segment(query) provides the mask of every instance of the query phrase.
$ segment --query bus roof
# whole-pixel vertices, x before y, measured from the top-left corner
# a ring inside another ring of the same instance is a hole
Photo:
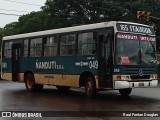
[[[39,36],[51,35],[61,33],[74,32],[84,30],[96,29],[101,28],[109,27],[113,27],[117,24],[115,23],[120,23],[133,24],[138,25],[149,26],[147,25],[136,23],[128,22],[114,21],[110,21],[108,22],[104,22],[92,24],[77,26],[63,28],[48,30],[35,32],[20,34],[8,36],[3,37],[3,40],[11,40],[18,39],[27,38]]]

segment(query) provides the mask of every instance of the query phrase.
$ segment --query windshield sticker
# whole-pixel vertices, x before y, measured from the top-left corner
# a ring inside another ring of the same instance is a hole
[[[121,57],[121,62],[120,60],[121,64],[122,65],[126,65],[130,64],[130,61],[128,57]]]
[[[155,37],[145,36],[140,36],[140,40],[149,41],[156,41]]]
[[[138,40],[138,36],[137,35],[127,34],[117,34],[117,38],[121,39],[134,40]]]
[[[139,35],[129,34],[118,33],[117,35],[117,39],[124,40],[136,40],[149,41],[156,41],[156,40],[155,36]]]

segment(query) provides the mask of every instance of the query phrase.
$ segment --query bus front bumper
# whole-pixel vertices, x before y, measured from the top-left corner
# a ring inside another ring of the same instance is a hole
[[[119,80],[121,81],[115,81],[114,88],[117,89],[133,88],[137,88],[152,87],[157,87],[158,85],[158,80],[143,81],[137,81],[139,82],[135,81],[137,82],[127,81]]]

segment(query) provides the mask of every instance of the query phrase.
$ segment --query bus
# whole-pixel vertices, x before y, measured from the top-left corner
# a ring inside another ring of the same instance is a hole
[[[157,79],[158,69],[156,55],[156,38],[153,26],[144,25],[138,23],[115,21],[110,21],[108,22],[104,22],[92,24],[69,27],[42,31],[8,36],[3,37],[2,54],[2,71],[1,75],[3,79],[12,81],[25,83],[26,89],[30,91],[41,90],[44,85],[51,85],[56,86],[59,91],[66,91],[73,87],[83,87],[87,97],[93,98],[96,94],[96,93],[102,90],[119,90],[119,93],[123,96],[127,96],[132,92],[132,88],[157,87],[158,83],[158,77]]]

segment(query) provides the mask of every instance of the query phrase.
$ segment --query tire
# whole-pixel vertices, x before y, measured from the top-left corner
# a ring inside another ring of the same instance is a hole
[[[96,93],[97,93],[96,86],[95,82],[91,76],[88,76],[86,79],[85,85],[85,89],[86,97],[91,98],[95,97]]]
[[[43,89],[43,85],[39,84],[35,84],[35,80],[33,74],[29,73],[25,76],[25,85],[27,90],[31,91],[42,90]]]
[[[71,87],[65,86],[56,86],[57,89],[61,92],[68,92],[70,88]]]
[[[119,91],[121,95],[121,96],[126,97],[128,97],[132,90],[131,88],[127,88],[125,89],[119,89]]]

